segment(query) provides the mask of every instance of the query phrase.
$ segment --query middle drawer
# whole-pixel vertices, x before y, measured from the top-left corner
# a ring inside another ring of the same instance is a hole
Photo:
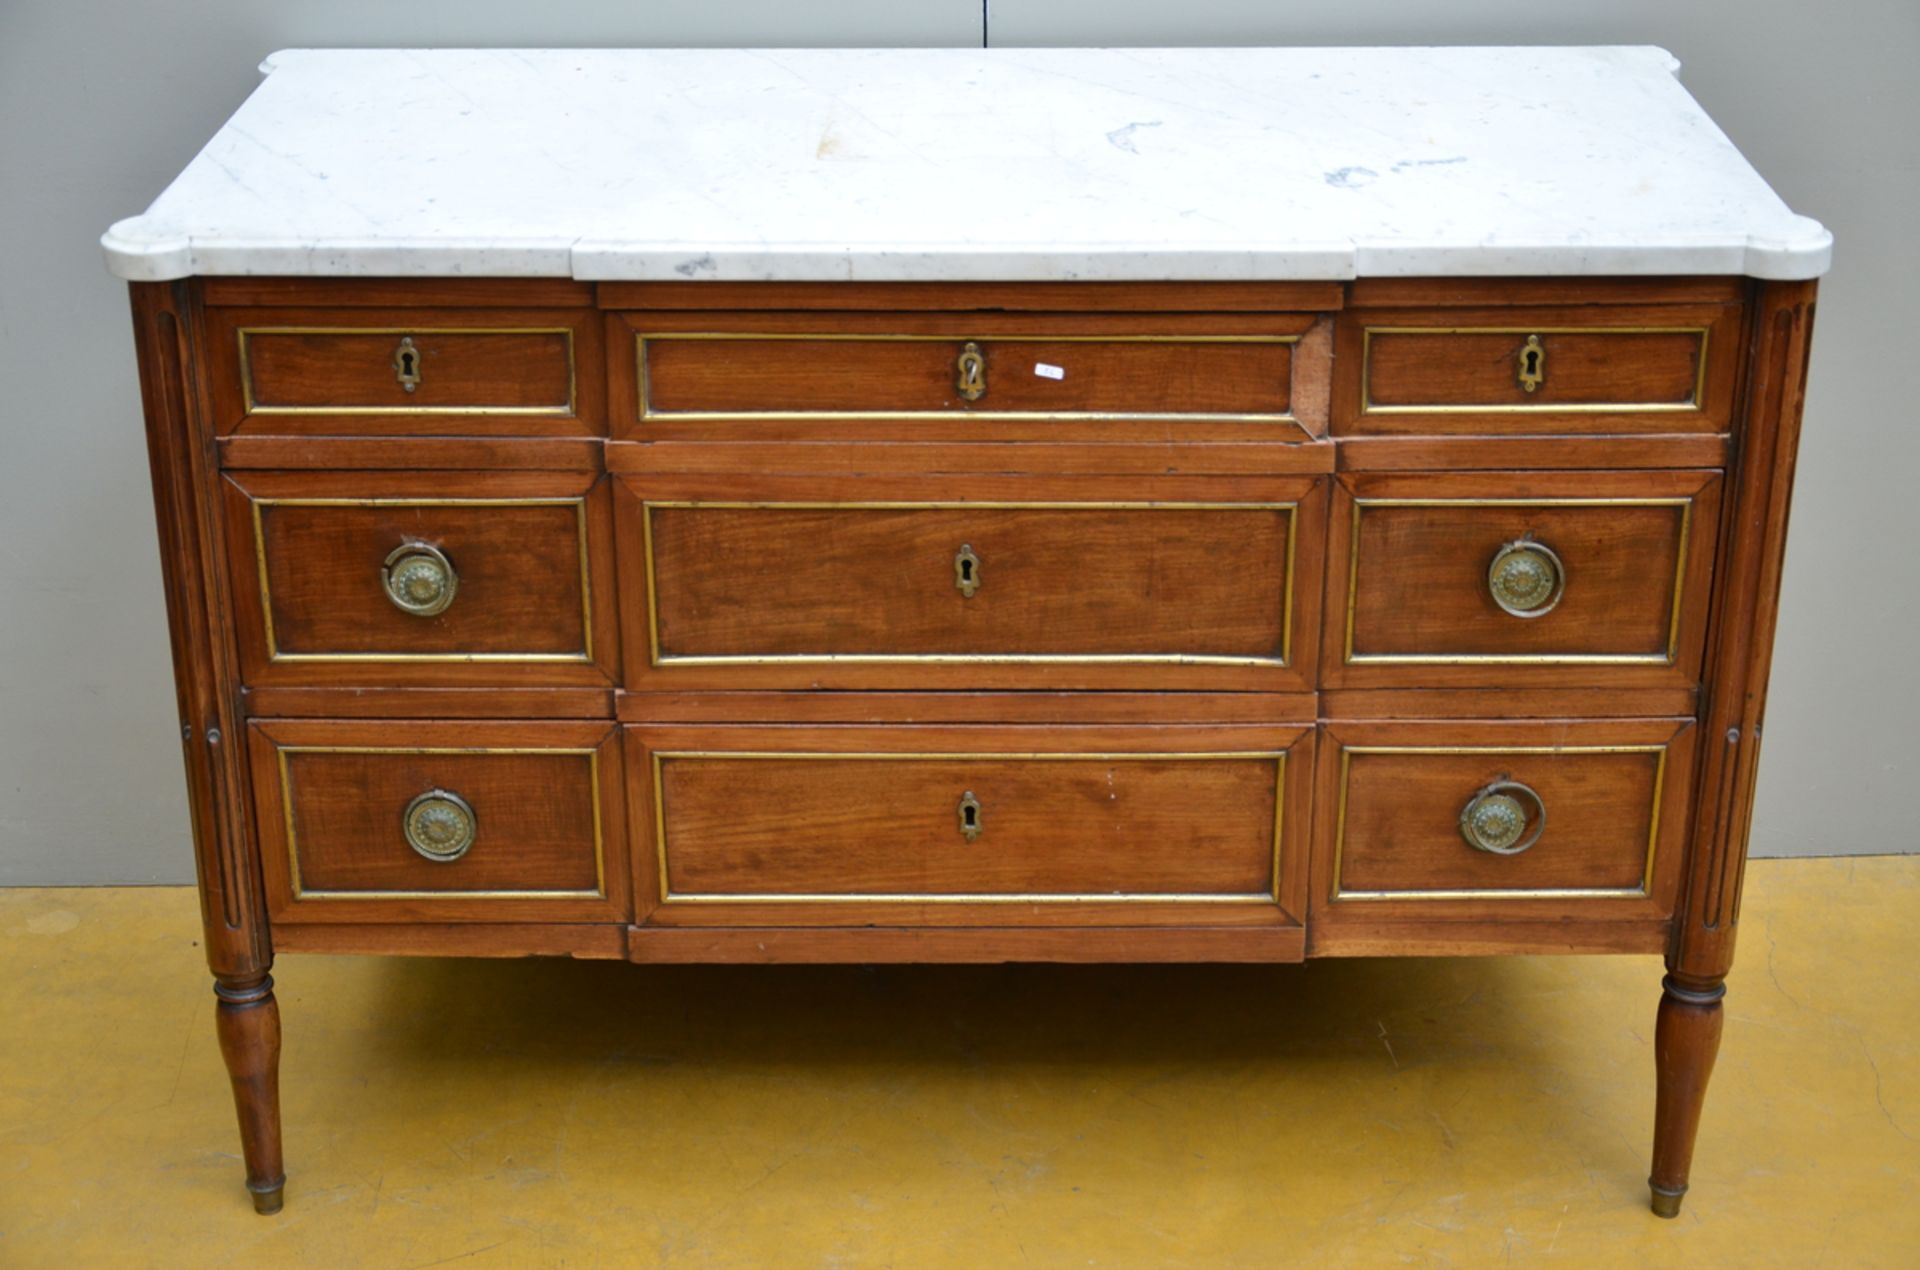
[[[1313,731],[1308,723],[1223,726],[1169,724],[1154,726],[837,726],[642,725],[625,728],[642,924],[792,926],[1119,925],[1300,925]]]
[[[680,478],[619,482],[615,498],[629,688],[666,690],[705,688],[1220,688],[1300,690],[1311,688],[1322,548],[1322,489],[1313,478],[1163,478],[1152,480],[918,478],[888,481],[760,477],[727,481]]]

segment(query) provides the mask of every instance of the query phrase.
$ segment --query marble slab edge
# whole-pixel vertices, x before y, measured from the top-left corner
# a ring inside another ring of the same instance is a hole
[[[824,245],[715,244],[692,249],[684,245],[592,240],[331,240],[327,242],[232,240],[197,245],[191,238],[145,234],[140,216],[117,222],[101,239],[109,270],[127,281],[169,281],[191,276],[431,277],[541,277],[596,281],[801,281],[910,282],[1131,281],[1342,281],[1365,277],[1741,275],[1779,282],[1824,275],[1831,263],[1832,235],[1816,221],[1798,216],[1803,238],[1648,242],[1419,244],[1360,243],[1184,249],[1164,243],[1064,248],[1047,244],[830,246]]]

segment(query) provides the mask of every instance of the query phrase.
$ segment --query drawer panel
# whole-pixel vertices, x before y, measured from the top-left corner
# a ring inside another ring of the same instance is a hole
[[[1697,676],[1716,532],[1720,478],[1716,472],[1346,476],[1335,485],[1331,567],[1345,580],[1343,604],[1330,606],[1340,659],[1329,680],[1337,686],[1507,686],[1522,682],[1689,684]]]
[[[1010,498],[964,485],[898,481],[837,498],[794,485],[797,497],[729,498],[657,481],[622,485],[619,510],[629,595],[647,597],[647,621],[626,628],[637,686],[930,686],[1111,686],[1256,682],[1274,686],[1305,687],[1311,650],[1296,608],[1313,583],[1304,574],[1317,560],[1318,486],[1304,479],[1227,488],[1212,498],[1201,482],[1166,489],[1130,482],[1122,498],[1060,498],[1006,484]]]
[[[609,494],[604,483],[575,475],[468,474],[450,496],[446,478],[261,473],[229,476],[227,483],[243,668],[251,683],[371,683],[411,685],[611,683],[616,655],[611,593]]]
[[[398,723],[277,721],[252,725],[252,755],[266,878],[275,920],[364,922],[418,920],[535,921],[622,917],[628,910],[619,746],[612,729],[603,723]]]
[[[1309,728],[1297,725],[1259,729],[928,728],[629,728],[641,797],[651,803],[652,840],[641,843],[641,867],[654,875],[657,923],[953,925],[985,921],[1026,924],[1252,921],[1293,923],[1295,870],[1287,786],[1305,771]]]
[[[1342,355],[1353,367],[1342,389],[1336,432],[1347,434],[1597,432],[1712,432],[1726,430],[1740,333],[1738,305],[1627,308],[1356,311],[1343,319]]]
[[[1329,809],[1319,858],[1325,885],[1315,888],[1328,916],[1363,921],[1366,914],[1412,907],[1470,918],[1517,909],[1637,920],[1670,911],[1686,830],[1684,823],[1693,747],[1691,719],[1594,722],[1544,721],[1521,723],[1331,723],[1325,731],[1321,795]]]
[[[1053,440],[1165,438],[1171,423],[1187,438],[1304,439],[1324,432],[1324,385],[1295,386],[1300,375],[1325,381],[1327,336],[1308,316],[1241,315],[1224,319],[1182,314],[1139,317],[1104,315],[818,315],[661,312],[623,315],[616,339],[632,343],[632,385],[623,367],[614,391],[632,411],[633,435],[649,439],[716,438],[1010,439],[1041,435]]]
[[[546,435],[599,433],[599,333],[590,310],[216,309],[210,317],[217,376],[216,401],[223,432],[484,435]]]

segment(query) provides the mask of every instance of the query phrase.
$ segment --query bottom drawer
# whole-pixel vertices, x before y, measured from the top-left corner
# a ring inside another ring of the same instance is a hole
[[[1303,855],[1294,842],[1308,792],[1310,728],[1295,726],[1254,728],[632,727],[628,735],[635,804],[648,806],[636,869],[653,880],[651,922],[665,925],[1298,924],[1304,897]]]
[[[1670,915],[1686,833],[1685,817],[1693,747],[1692,720],[1330,723],[1323,738],[1321,796],[1332,813],[1322,818],[1316,922],[1362,922],[1411,912],[1453,918],[1645,919]]]
[[[282,922],[478,921],[482,922],[616,920],[629,913],[618,737],[608,723],[460,723],[272,721],[252,725],[252,756],[264,871],[272,918]]]

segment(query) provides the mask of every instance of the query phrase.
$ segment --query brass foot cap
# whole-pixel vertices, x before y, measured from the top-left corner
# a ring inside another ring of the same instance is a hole
[[[254,1209],[258,1215],[275,1215],[283,1209],[285,1184],[283,1180],[268,1186],[258,1186],[249,1182],[248,1189],[251,1193]]]
[[[1667,1219],[1676,1218],[1680,1213],[1682,1200],[1687,1188],[1683,1186],[1675,1190],[1668,1190],[1655,1186],[1651,1190],[1651,1210],[1656,1216]]]

